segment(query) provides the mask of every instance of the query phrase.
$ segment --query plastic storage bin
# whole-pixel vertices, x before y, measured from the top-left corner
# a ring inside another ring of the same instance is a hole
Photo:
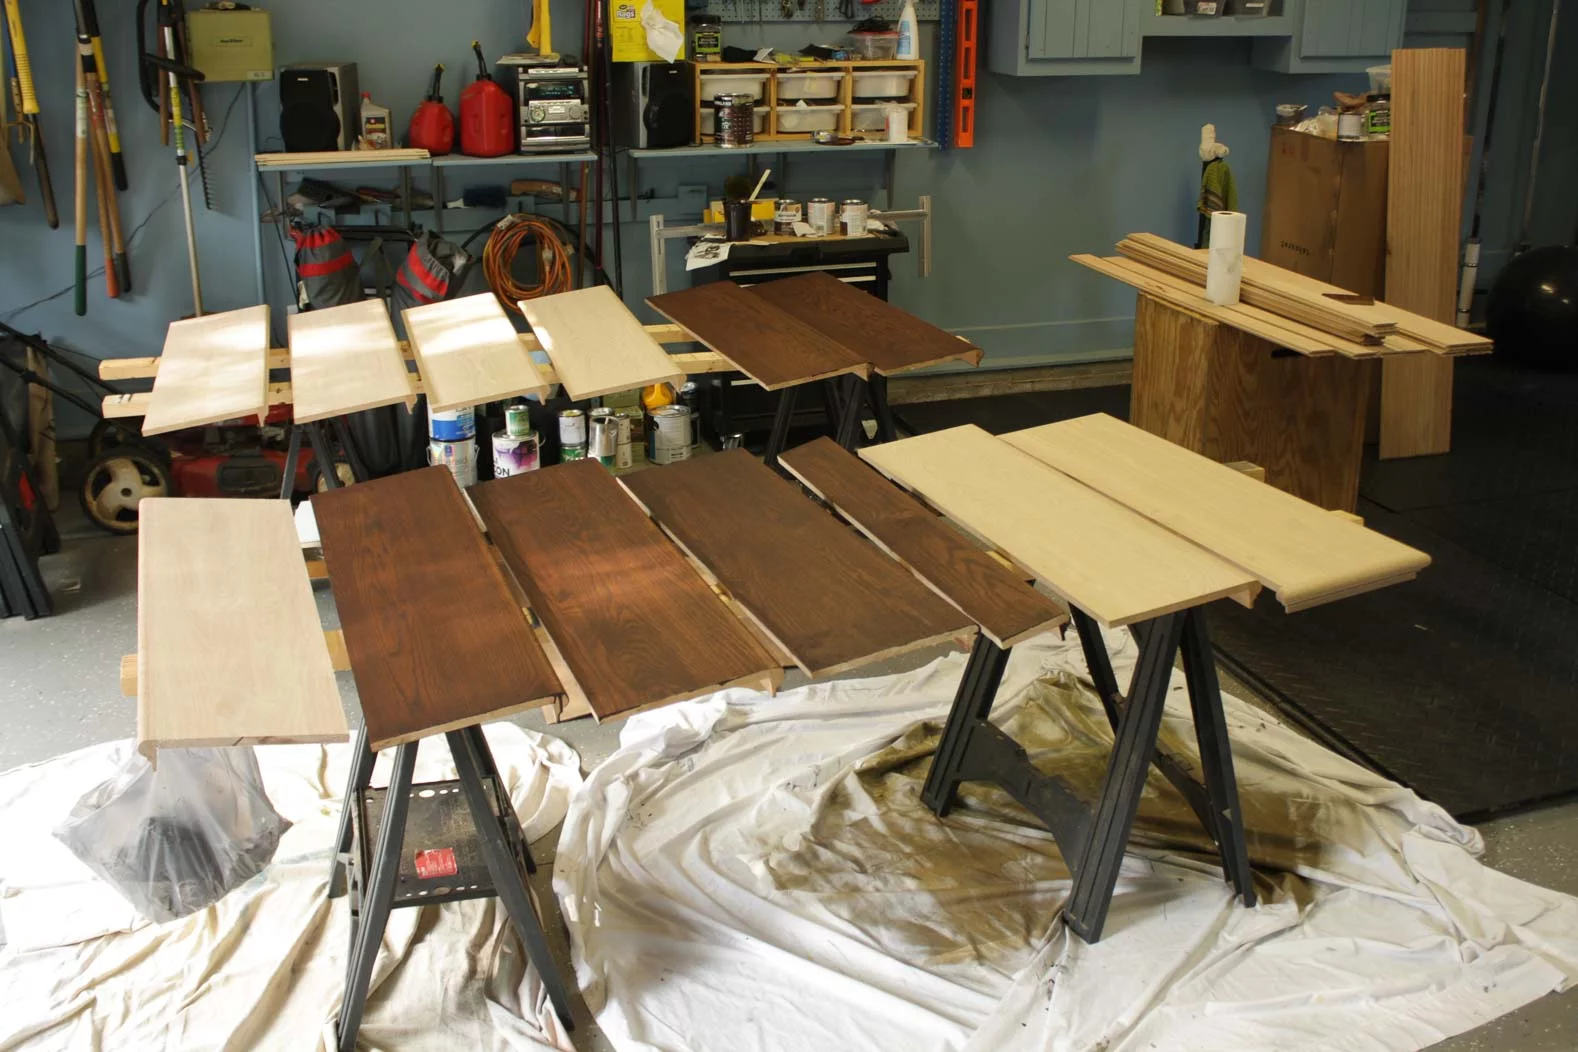
[[[853,74],[853,96],[857,99],[875,98],[890,99],[908,99],[912,84],[918,73],[914,70],[870,71],[855,70]]]
[[[893,59],[896,54],[899,38],[899,34],[895,31],[890,32],[860,32],[848,34],[851,46],[861,58],[875,60]]]
[[[833,104],[832,106],[781,106],[777,108],[777,131],[782,132],[809,132],[821,130],[834,130],[838,127],[839,117],[844,107]]]
[[[859,132],[886,131],[887,110],[900,108],[910,115],[911,124],[916,104],[912,102],[901,103],[893,102],[885,102],[869,105],[855,105],[851,107],[852,119],[852,130]]]
[[[739,93],[752,95],[762,104],[767,100],[768,72],[746,74],[740,73],[711,73],[703,70],[700,75],[700,90],[701,98],[710,102],[716,95],[726,93]]]
[[[843,74],[839,71],[792,72],[786,71],[777,73],[777,96],[779,100],[829,100],[838,98]]]

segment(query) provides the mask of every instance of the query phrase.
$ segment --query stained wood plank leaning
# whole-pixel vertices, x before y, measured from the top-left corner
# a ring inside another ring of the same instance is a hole
[[[278,500],[150,498],[139,504],[138,571],[138,750],[151,759],[156,748],[345,741],[348,728],[288,503]]]
[[[1097,414],[1004,435],[1003,441],[1117,501],[1254,575],[1291,611],[1411,579],[1430,562],[1429,556],[1376,532],[1344,520],[1316,506],[1107,415]]]
[[[549,387],[491,292],[407,309],[402,314],[410,344],[417,360],[430,410],[445,411],[531,393],[546,399]]]
[[[374,299],[330,308],[294,313],[287,320],[294,422],[305,423],[400,402],[414,403],[414,385],[383,301]]]
[[[1012,558],[1068,602],[1110,627],[1130,624],[1227,596],[1250,602],[1260,586],[1253,576],[974,426],[968,425],[861,449],[860,456],[955,521]]]
[[[153,435],[244,417],[263,417],[267,412],[269,330],[267,305],[258,306],[173,322],[168,327],[159,369],[143,421],[142,434]]]
[[[823,437],[784,453],[779,460],[787,470],[871,540],[907,567],[922,581],[976,623],[987,637],[1004,649],[1068,622],[1067,613],[906,493],[897,488],[830,438]]]
[[[312,501],[371,745],[375,750],[501,717],[554,699],[562,689],[448,468],[435,466],[314,495]]]
[[[519,302],[520,307],[541,347],[553,363],[559,379],[572,399],[580,400],[664,382],[682,385],[685,374],[608,286],[597,286]]]
[[[956,359],[977,366],[983,354],[980,348],[825,273],[817,271],[791,278],[762,282],[747,291],[852,350],[871,363],[877,373],[888,376]]]
[[[726,279],[649,298],[647,302],[666,317],[690,331],[703,345],[727,358],[765,389],[773,390],[849,373],[868,378],[872,366],[856,351],[809,326]]]
[[[893,561],[845,527],[742,448],[631,475],[619,480],[674,539],[710,572],[775,643],[810,676],[822,676],[911,649],[971,634],[974,624]]]
[[[546,627],[596,716],[600,719],[746,682],[775,689],[783,671],[607,471],[595,461],[581,461],[473,486],[468,493],[492,538]]]

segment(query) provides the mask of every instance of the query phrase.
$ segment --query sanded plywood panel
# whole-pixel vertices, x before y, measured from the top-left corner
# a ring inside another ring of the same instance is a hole
[[[987,554],[906,493],[897,488],[831,439],[823,437],[788,452],[779,460],[786,469],[853,525],[976,623],[993,642],[1005,648],[1067,622],[1067,612],[1029,585],[1017,574]]]
[[[545,399],[549,387],[491,292],[448,301],[443,301],[405,310],[402,315],[410,344],[417,361],[430,410],[447,411],[530,393]]]
[[[776,683],[782,669],[685,560],[683,556],[599,463],[584,460],[474,486],[468,492],[491,537],[549,632],[593,712],[599,719],[715,690],[743,681]]]
[[[150,498],[139,504],[138,619],[138,750],[151,759],[156,748],[345,741],[347,725],[322,627],[303,562],[288,502],[275,500]]]
[[[1388,302],[1442,324],[1454,319],[1464,172],[1464,95],[1466,80],[1465,52],[1460,49],[1401,49],[1393,54],[1393,112],[1388,199],[1386,287]],[[1380,456],[1388,458],[1441,453],[1450,450],[1453,372],[1451,360],[1390,361],[1383,368],[1380,419]]]
[[[1255,575],[1290,609],[1300,609],[1412,578],[1431,561],[1426,554],[1331,514],[1316,506],[1107,415],[1097,414],[1004,435],[1003,441],[1117,501]]]
[[[555,700],[561,686],[448,468],[435,466],[313,495],[312,502],[370,741],[375,750],[498,718]]]
[[[267,411],[269,329],[267,305],[258,306],[173,322],[168,327],[159,368],[144,416],[142,434],[153,435],[245,417],[263,417]]]
[[[520,307],[540,345],[554,365],[559,380],[573,400],[582,400],[605,394],[630,390],[661,382],[682,385],[686,376],[608,286],[598,286],[519,302]]]
[[[1125,625],[1229,596],[1248,602],[1258,592],[1258,581],[1250,574],[971,424],[863,449],[860,456],[970,532],[992,544],[1067,601],[1109,627]]]
[[[859,353],[780,310],[759,297],[727,280],[648,298],[649,305],[693,334],[699,342],[725,357],[765,389],[772,390],[848,373],[868,377],[872,366]]]
[[[850,349],[872,364],[875,371],[885,376],[957,359],[977,366],[983,353],[978,347],[823,272],[815,271],[797,277],[761,282],[747,291]]]
[[[774,642],[809,675],[821,676],[919,647],[971,634],[974,624],[892,560],[849,529],[744,450],[737,449],[632,475],[619,480],[674,539],[707,569]]]
[[[383,301],[367,300],[357,303],[291,314],[287,321],[294,421],[304,423],[415,399],[414,385]]]

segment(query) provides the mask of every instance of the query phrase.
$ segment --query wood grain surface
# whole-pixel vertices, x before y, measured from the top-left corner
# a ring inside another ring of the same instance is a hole
[[[765,389],[772,390],[848,373],[869,377],[872,366],[861,354],[780,310],[758,296],[724,279],[688,289],[647,298],[648,305],[694,334],[699,342],[725,357]]]
[[[848,284],[825,272],[815,271],[795,277],[763,282],[747,291],[859,354],[884,376],[955,360],[978,366],[983,353],[978,347]]]
[[[546,352],[569,396],[577,401],[611,393],[631,390],[666,381],[678,387],[686,378],[682,371],[608,286],[597,286],[519,302],[519,305],[542,349]]]
[[[905,565],[923,582],[973,620],[994,643],[1005,648],[1066,623],[1069,614],[966,538],[905,492],[897,488],[830,438],[823,437],[789,451],[779,459],[786,469],[877,545]]]
[[[408,370],[384,303],[377,299],[291,314],[287,322],[294,422],[304,423],[401,402],[415,403],[414,378]]]
[[[1227,596],[1250,602],[1260,587],[1254,576],[971,424],[862,449],[862,458],[1031,572],[1041,584],[1109,627],[1123,626]]]
[[[529,393],[546,399],[548,386],[492,292],[433,303],[402,311],[406,332],[418,364],[430,410],[447,411]]]
[[[1117,501],[1256,576],[1290,611],[1410,579],[1431,562],[1426,554],[1342,518],[1107,415],[1096,414],[1004,435],[1003,441]]]
[[[150,498],[139,504],[138,565],[138,750],[151,759],[157,748],[256,744],[344,742],[348,728],[288,503],[279,500]]]
[[[559,683],[448,468],[435,466],[313,495],[312,503],[371,743],[375,750],[501,717],[551,701],[561,692]]]
[[[825,675],[925,645],[969,635],[974,627],[970,620],[742,448],[631,475],[619,480],[679,544],[712,572],[734,599],[809,676]]]
[[[161,357],[162,364],[147,403],[142,429],[144,435],[154,435],[238,418],[266,416],[268,379],[267,360],[269,345],[268,306],[257,306],[173,322],[168,327]]]
[[[489,533],[556,645],[598,719],[711,691],[748,679],[761,683],[782,670],[688,564],[680,552],[599,463],[582,460],[471,487],[469,494]]]

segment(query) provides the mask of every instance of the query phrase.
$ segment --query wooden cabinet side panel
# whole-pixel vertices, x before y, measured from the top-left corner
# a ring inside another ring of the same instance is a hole
[[[1142,294],[1138,296],[1135,327],[1133,377],[1131,392],[1130,423],[1185,448],[1208,455],[1205,420],[1210,387],[1211,350],[1221,325],[1175,309]]]

